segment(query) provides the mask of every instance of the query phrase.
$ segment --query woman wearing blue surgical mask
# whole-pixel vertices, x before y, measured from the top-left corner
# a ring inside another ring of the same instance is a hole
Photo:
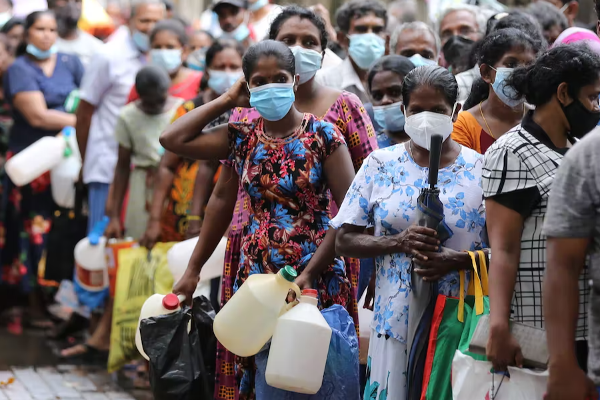
[[[148,54],[148,60],[150,64],[160,67],[166,70],[171,78],[172,85],[169,89],[169,95],[186,100],[193,99],[198,94],[202,77],[202,73],[183,66],[183,61],[188,57],[188,37],[184,27],[180,21],[174,20],[164,20],[158,22],[149,35],[150,45],[151,49]],[[129,98],[129,102],[138,99],[137,93],[134,86]]]
[[[202,72],[205,70],[205,59],[207,50],[214,42],[213,36],[208,31],[198,30],[189,35],[187,47],[188,55],[185,64],[190,69]]]
[[[323,120],[335,124],[346,140],[355,171],[359,169],[364,159],[377,145],[371,121],[358,97],[351,93],[323,86],[316,82],[315,75],[320,68],[322,58],[328,42],[327,30],[324,21],[310,10],[296,6],[285,7],[272,24],[269,38],[286,44],[292,51],[295,56],[295,66],[298,79],[294,105],[298,110],[322,117]],[[238,194],[238,200],[229,236],[230,245],[225,256],[228,267],[224,272],[222,292],[224,304],[229,300],[237,273],[241,241],[243,236],[243,227],[249,223],[249,214],[247,196],[242,189]],[[214,215],[224,215],[228,212],[223,203],[213,200],[224,195],[220,192],[228,178],[226,174],[221,174],[207,210]],[[238,108],[232,113],[231,122],[256,120],[261,116],[256,108]],[[220,366],[235,362],[234,356],[223,348],[219,349],[221,355],[217,372],[225,370]],[[357,260],[347,260],[348,269],[353,281],[358,280],[359,265]],[[229,376],[218,376],[219,382],[229,390],[233,391],[237,390],[234,380],[229,380]],[[197,266],[206,254],[210,255],[214,249],[203,246],[203,252],[198,254],[191,263]],[[220,232],[221,226],[213,226],[207,217],[202,228],[214,232]],[[352,304],[348,308],[350,314],[357,318],[356,308]],[[186,287],[183,283],[178,288],[182,290]],[[252,379],[243,379],[253,385]],[[244,393],[251,390],[244,386]],[[334,207],[332,214],[338,209]]]
[[[80,85],[83,73],[83,67],[78,57],[57,52],[55,44],[57,37],[57,24],[53,13],[49,11],[39,11],[28,15],[25,21],[25,41],[18,46],[17,58],[4,74],[4,88],[5,99],[11,109],[14,122],[9,134],[7,159],[44,137],[57,135],[63,128],[76,125],[76,116],[66,112],[65,103],[70,93]],[[2,284],[18,285],[25,295],[29,295],[30,307],[27,322],[37,328],[48,328],[52,324],[44,317],[47,315],[41,302],[37,271],[45,246],[46,239],[56,206],[52,198],[49,174],[44,174],[26,186],[18,187],[6,176],[3,186],[3,230],[0,249],[0,266],[3,272],[0,280]]]
[[[216,232],[223,232],[231,220],[223,216],[232,214],[236,202],[238,188],[242,187],[249,199],[251,218],[242,238],[240,264],[233,290],[237,290],[250,275],[258,273],[274,273],[288,264],[293,266],[299,275],[295,282],[302,288],[314,288],[319,290],[320,307],[326,308],[336,304],[346,306],[352,302],[351,288],[344,262],[335,256],[335,230],[328,229],[331,196],[339,205],[354,176],[352,162],[343,137],[333,124],[319,120],[313,114],[299,112],[294,105],[299,76],[296,72],[293,53],[281,42],[266,40],[249,48],[244,57],[244,73],[247,83],[240,81],[224,95],[182,117],[162,134],[161,143],[168,149],[186,157],[216,160],[229,159],[229,164],[224,167],[216,191],[222,194],[218,200],[225,204],[226,214],[206,213],[206,223],[219,229],[201,231],[197,254],[215,244]],[[232,123],[207,130],[203,129],[209,120],[236,106],[254,106],[262,116],[253,121]],[[173,291],[187,294],[203,265],[192,260],[183,278]],[[264,377],[268,349],[256,355],[257,375]],[[268,391],[263,378],[256,383]]]
[[[374,125],[377,132],[377,138],[379,147],[384,148],[394,144],[406,142],[410,139],[404,131],[405,117],[401,110],[402,98],[402,85],[404,78],[415,66],[407,57],[396,55],[382,57],[370,70],[367,77],[367,83],[373,107]]]
[[[140,243],[147,248],[152,248],[156,242],[180,241],[199,234],[204,216],[204,210],[212,193],[220,162],[190,160],[166,151],[160,163],[158,177],[150,212],[150,218],[144,235]],[[206,52],[207,71],[203,78],[200,95],[184,104],[176,111],[175,120],[196,108],[215,100],[224,93],[243,76],[242,67],[242,58],[244,50],[241,44],[232,40],[217,40]],[[232,110],[228,110],[212,121],[209,126],[216,126],[228,122]],[[177,187],[191,186],[195,189],[189,190],[187,199],[175,198],[169,194],[178,193]],[[197,171],[194,177],[190,171]],[[163,207],[167,198],[168,206]]]
[[[482,154],[501,136],[513,127],[519,124],[523,116],[525,98],[514,95],[514,90],[505,84],[513,69],[519,66],[531,64],[540,50],[540,44],[525,33],[514,28],[508,28],[492,32],[483,40],[478,53],[478,63],[480,67],[481,77],[473,83],[470,95],[464,105],[464,112],[460,113],[454,126],[453,139],[460,144],[470,148]]]
[[[353,257],[377,257],[376,279],[374,285],[374,317],[372,322],[367,367],[368,379],[364,399],[386,398],[397,400],[406,400],[406,378],[408,325],[408,317],[410,313],[411,267],[416,259],[415,272],[426,281],[437,283],[440,294],[458,297],[461,289],[459,272],[473,268],[467,251],[482,248],[481,236],[485,219],[480,183],[483,157],[472,150],[459,145],[450,138],[453,122],[460,107],[457,103],[458,85],[453,75],[446,69],[436,66],[423,66],[413,70],[403,79],[401,111],[406,115],[405,129],[410,141],[372,152],[355,178],[338,214],[330,224],[339,231],[335,249],[341,255]],[[429,186],[428,182],[430,138],[434,133],[443,137],[438,184],[440,201],[445,205],[445,223],[452,231],[451,237],[441,244],[435,230],[418,226],[417,198],[421,189]],[[366,232],[368,227],[374,227],[374,235]]]

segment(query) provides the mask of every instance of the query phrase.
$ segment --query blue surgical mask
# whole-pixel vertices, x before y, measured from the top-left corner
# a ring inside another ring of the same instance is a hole
[[[135,30],[132,34],[132,39],[136,47],[140,52],[145,53],[150,49],[150,42],[149,37],[148,35],[137,30]]]
[[[251,4],[249,4],[248,9],[249,11],[254,12],[259,10],[269,4],[269,0],[257,0],[255,3]]]
[[[208,87],[210,88],[219,95],[222,95],[238,81],[242,75],[242,71],[229,72],[225,71],[213,70],[208,70],[209,77],[208,82]]]
[[[49,58],[54,54],[56,54],[58,50],[56,45],[54,45],[48,50],[44,51],[38,48],[32,44],[28,44],[26,48],[26,52],[32,56],[39,60],[45,60]]]
[[[404,130],[405,117],[401,110],[401,102],[397,102],[390,105],[384,106],[373,106],[374,118],[378,125],[382,128],[388,131],[393,132],[399,132]]]
[[[209,47],[205,47],[197,50],[190,54],[186,62],[188,67],[193,70],[200,71],[205,71],[205,63],[206,53]]]
[[[498,98],[508,106],[512,108],[515,108],[522,105],[525,101],[524,97],[519,95],[513,87],[506,84],[506,79],[513,73],[513,68],[500,67],[496,69],[492,67],[496,72],[495,80],[492,87]]]
[[[166,69],[170,73],[175,72],[182,64],[182,49],[154,49],[150,51],[150,56],[151,64]]]
[[[415,67],[425,66],[432,65],[437,65],[436,61],[422,57],[421,55],[417,53],[410,57],[409,58]]]
[[[349,36],[350,42],[348,52],[350,56],[357,66],[363,70],[367,69],[380,58],[385,54],[385,40],[381,37],[373,33],[367,33],[365,34],[354,34]]]
[[[269,121],[278,121],[285,117],[291,108],[295,100],[294,86],[294,82],[290,83],[273,83],[250,89],[250,105],[255,108],[263,118]]]
[[[321,67],[322,58],[322,54],[314,50],[306,49],[299,46],[295,46],[290,48],[295,58],[295,66],[296,74],[299,74],[299,84],[304,84],[312,78]]]
[[[232,39],[237,41],[238,42],[243,42],[249,36],[250,32],[248,27],[246,23],[241,23],[235,30],[231,32],[225,32],[224,31],[220,38],[227,39]]]

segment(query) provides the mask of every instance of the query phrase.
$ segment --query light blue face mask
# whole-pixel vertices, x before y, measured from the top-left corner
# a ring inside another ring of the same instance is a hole
[[[26,52],[32,56],[39,60],[45,60],[49,58],[54,54],[58,53],[58,49],[56,45],[54,45],[49,49],[45,51],[42,50],[38,48],[32,44],[28,44],[26,48]]]
[[[248,9],[249,11],[254,12],[259,10],[269,4],[269,0],[257,0],[255,3],[251,4],[249,4]]]
[[[496,69],[492,67],[490,67],[496,71],[496,75],[494,83],[492,85],[493,90],[499,99],[508,106],[512,108],[515,108],[522,105],[525,100],[523,96],[519,96],[515,89],[511,86],[506,85],[506,79],[512,74],[513,68],[500,67]]]
[[[354,34],[349,36],[350,42],[348,53],[357,66],[363,70],[367,69],[380,58],[385,54],[385,39],[373,33],[367,33],[365,34]]]
[[[297,74],[299,74],[299,84],[303,84],[305,83],[315,76],[316,72],[321,68],[322,54],[316,51],[302,48],[301,46],[295,46],[290,48],[295,58],[295,69]]]
[[[422,57],[421,55],[417,53],[410,57],[409,58],[415,67],[425,66],[432,65],[437,65],[436,61]]]
[[[189,55],[186,61],[188,67],[193,70],[200,71],[205,71],[205,62],[206,54],[208,47],[198,49]]]
[[[250,105],[255,108],[263,118],[269,121],[278,121],[285,117],[291,108],[295,100],[294,86],[294,82],[290,83],[277,83],[269,84],[254,88],[249,88],[250,96]]]
[[[146,34],[136,30],[132,33],[132,39],[136,47],[140,52],[145,53],[150,49],[150,43],[149,36]]]
[[[229,71],[210,70],[209,68],[208,72],[209,76],[208,83],[208,87],[212,89],[216,93],[220,95],[224,94],[230,88],[239,80],[242,75],[242,71],[228,72]]]
[[[223,32],[221,36],[222,39],[232,39],[237,41],[238,42],[243,42],[250,35],[250,31],[247,25],[248,24],[242,23],[236,29],[231,32]]]
[[[150,56],[151,64],[165,69],[170,73],[175,72],[182,64],[182,49],[154,49],[150,51]]]
[[[397,102],[386,106],[373,106],[374,118],[376,122],[381,128],[386,130],[390,132],[399,132],[404,131],[405,117],[401,110],[401,102]]]

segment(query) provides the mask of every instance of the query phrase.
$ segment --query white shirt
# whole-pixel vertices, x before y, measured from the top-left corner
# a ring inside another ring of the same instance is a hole
[[[125,105],[130,92],[135,82],[136,73],[143,67],[146,58],[136,49],[129,34],[125,41],[112,41],[104,45],[92,59],[84,74],[80,89],[81,99],[97,107],[92,118],[83,170],[83,177],[86,184],[92,182],[105,183],[110,184],[113,180],[114,171],[118,155],[118,145],[114,135],[114,130],[121,108]]]
[[[267,38],[269,33],[270,28],[273,21],[282,11],[282,7],[277,5],[270,5],[270,9],[268,14],[260,20],[252,23],[252,27],[255,33],[256,40],[261,41]]]
[[[322,69],[318,71],[315,77],[317,83],[340,90],[348,91],[356,95],[360,99],[363,104],[370,102],[368,95],[359,77],[353,67],[349,57],[345,58],[342,63],[332,68]]]
[[[59,52],[75,55],[80,59],[85,68],[87,67],[92,57],[103,47],[103,42],[85,31],[78,30],[78,35],[76,39],[72,40],[66,40],[59,37],[56,42],[57,47]]]

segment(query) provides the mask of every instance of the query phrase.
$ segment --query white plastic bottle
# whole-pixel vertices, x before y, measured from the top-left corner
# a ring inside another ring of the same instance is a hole
[[[74,253],[76,268],[76,272],[75,277],[80,286],[87,290],[96,292],[101,291],[107,288],[109,284],[107,262],[105,250],[107,240],[106,237],[102,236],[110,219],[106,215],[102,220],[97,223],[87,237],[79,241],[75,247]]]
[[[170,272],[173,276],[175,282],[179,281],[185,272],[187,268],[194,250],[198,242],[198,237],[189,239],[176,244],[167,252],[167,260]],[[222,275],[224,259],[227,243],[227,238],[223,237],[217,247],[207,262],[203,265],[200,276],[201,281],[207,281]]]
[[[135,338],[135,343],[138,350],[143,357],[147,360],[150,359],[144,351],[141,339],[140,326],[142,319],[173,313],[179,310],[181,303],[185,300],[185,296],[181,295],[178,296],[172,293],[166,295],[154,294],[147,299],[142,306],[139,318]]]
[[[63,138],[62,134],[55,136],[47,136],[40,139],[29,146],[6,162],[5,169],[7,174],[14,184],[18,186],[23,186],[28,184],[53,168],[63,160],[67,146],[67,141]],[[64,129],[73,129],[69,127]]]
[[[289,289],[294,289],[300,298],[300,291],[297,285],[293,282],[297,276],[296,271],[290,266],[286,266],[276,274],[255,274],[250,276],[216,316],[213,327],[215,335],[221,344],[232,353],[242,357],[249,357],[257,354],[272,336],[278,319],[285,307],[285,302]]]
[[[322,385],[332,331],[325,319],[318,308],[317,291],[312,289],[305,289],[302,293],[300,303],[291,310],[278,319],[272,340],[265,375],[266,381],[270,386],[284,390],[305,394],[316,394]]]
[[[72,128],[65,128],[63,131],[63,137],[67,144],[62,161],[50,170],[51,180],[51,187],[53,199],[58,206],[65,208],[73,208],[75,201],[75,184],[78,179],[82,165],[81,157],[79,152],[75,135],[75,130]]]

